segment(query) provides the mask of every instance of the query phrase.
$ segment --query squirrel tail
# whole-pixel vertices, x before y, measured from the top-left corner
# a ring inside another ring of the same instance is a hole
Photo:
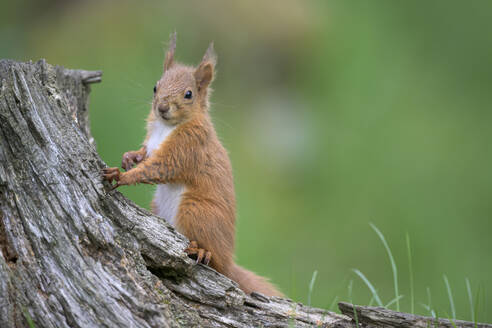
[[[229,278],[230,278],[239,284],[239,286],[246,294],[250,294],[252,292],[258,292],[267,296],[276,296],[283,297],[284,295],[272,284],[265,278],[261,277],[250,271],[243,268],[236,264],[233,264],[230,271]]]

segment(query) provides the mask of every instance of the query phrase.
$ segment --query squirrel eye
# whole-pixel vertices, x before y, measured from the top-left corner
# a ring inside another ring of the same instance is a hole
[[[192,97],[192,91],[188,90],[185,94],[184,98],[187,99],[191,99]]]
[[[156,92],[156,86],[154,86],[153,91],[155,95]]]

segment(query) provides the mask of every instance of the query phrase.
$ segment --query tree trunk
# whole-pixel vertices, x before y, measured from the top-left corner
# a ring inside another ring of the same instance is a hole
[[[439,327],[452,328],[456,327],[469,328],[490,328],[492,325],[475,323],[459,320],[455,320],[427,317],[393,311],[380,307],[356,306],[348,303],[342,302],[338,304],[342,313],[350,317],[355,321],[361,322],[363,327],[411,327],[422,328]]]
[[[189,242],[164,221],[136,205],[101,182],[100,171],[105,165],[99,157],[89,130],[88,111],[89,84],[101,81],[101,73],[66,69],[49,65],[42,60],[34,64],[0,60],[0,327],[252,327],[352,327],[355,323],[350,317],[304,306],[290,300],[266,297],[259,294],[245,295],[235,283],[208,267],[195,264],[183,251]]]

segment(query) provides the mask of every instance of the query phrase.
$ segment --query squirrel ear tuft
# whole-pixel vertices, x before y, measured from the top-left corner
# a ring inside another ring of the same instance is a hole
[[[198,90],[200,91],[207,87],[213,79],[214,75],[214,71],[217,60],[217,56],[214,50],[213,42],[211,42],[203,58],[201,63],[195,71],[194,75],[197,83]]]
[[[166,53],[166,54],[163,66],[164,66],[164,72],[168,70],[173,64],[174,60],[174,55],[176,47],[176,30],[175,32],[171,34],[168,49]]]
[[[206,51],[202,60],[202,63],[209,62],[214,66],[216,65],[217,61],[217,56],[214,49],[214,45],[213,41],[212,41]]]

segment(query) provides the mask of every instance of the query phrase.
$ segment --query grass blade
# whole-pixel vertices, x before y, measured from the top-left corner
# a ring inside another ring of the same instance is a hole
[[[338,300],[338,296],[335,296],[329,308],[328,307],[329,311],[333,311],[334,306],[336,305]]]
[[[431,292],[429,287],[426,288],[426,289],[428,301],[428,305],[420,303],[429,313],[432,317],[436,317],[436,313],[435,312],[432,308],[431,296]]]
[[[439,328],[439,319],[438,314],[436,311],[435,316],[434,327],[437,328]]]
[[[353,281],[352,278],[349,282],[348,287],[347,285],[348,293],[348,298],[350,303],[353,303],[352,298],[352,293]]]
[[[353,310],[354,318],[356,323],[356,327],[359,328],[358,316],[357,314],[356,307],[352,302]]]
[[[386,308],[387,308],[393,304],[397,301],[403,298],[405,296],[403,295],[399,295],[399,297],[397,298],[395,298],[388,303],[385,307]]]
[[[444,274],[443,273],[443,278],[446,286],[449,300],[453,319],[456,320],[456,314],[454,302],[450,286],[447,276]]]
[[[356,323],[356,327],[358,328],[359,326],[358,318],[356,310],[355,304],[353,303],[352,296],[353,280],[350,280],[348,286],[348,296],[349,300],[353,307],[354,318]]]
[[[374,230],[381,240],[386,250],[391,263],[393,274],[394,285],[396,302],[396,311],[400,311],[399,301],[398,298],[399,294],[398,289],[398,279],[396,263],[395,262],[390,249],[386,241],[384,236],[381,232],[374,224],[370,223],[371,228]]]
[[[465,280],[467,291],[470,306],[471,320],[473,322],[475,322],[475,315],[473,303],[473,298],[472,293],[471,286],[470,282],[468,278],[465,278]]]
[[[372,306],[373,306],[374,300],[374,296],[372,296],[368,305],[369,307]]]
[[[457,328],[457,327],[453,319],[451,318],[450,317],[448,313],[446,312],[445,312],[447,319],[450,321],[453,328]]]
[[[374,287],[361,271],[360,271],[356,269],[352,269],[353,272],[358,275],[367,286],[371,292],[378,306],[383,307],[382,301],[381,300],[378,295],[376,290]]]
[[[479,285],[478,288],[476,296],[476,298],[474,310],[474,316],[475,320],[474,321],[474,327],[477,328],[478,326],[478,314],[480,302],[481,290],[481,285]]]
[[[26,308],[23,308],[22,310],[25,318],[28,324],[29,328],[36,328],[36,327],[32,318]]]
[[[431,298],[431,292],[429,287],[426,288],[426,289],[428,301],[428,306],[431,310],[432,307]]]
[[[431,311],[430,307],[428,305],[421,303],[420,304],[424,309],[430,313]]]
[[[411,309],[411,313],[413,314],[415,313],[414,304],[414,282],[413,273],[412,258],[411,253],[410,238],[408,233],[407,232],[406,237],[407,249],[409,265],[409,269],[410,287],[410,295]]]
[[[308,306],[311,306],[311,297],[314,286],[315,281],[317,276],[318,271],[316,269],[313,273],[311,281],[309,285],[308,296]]]

